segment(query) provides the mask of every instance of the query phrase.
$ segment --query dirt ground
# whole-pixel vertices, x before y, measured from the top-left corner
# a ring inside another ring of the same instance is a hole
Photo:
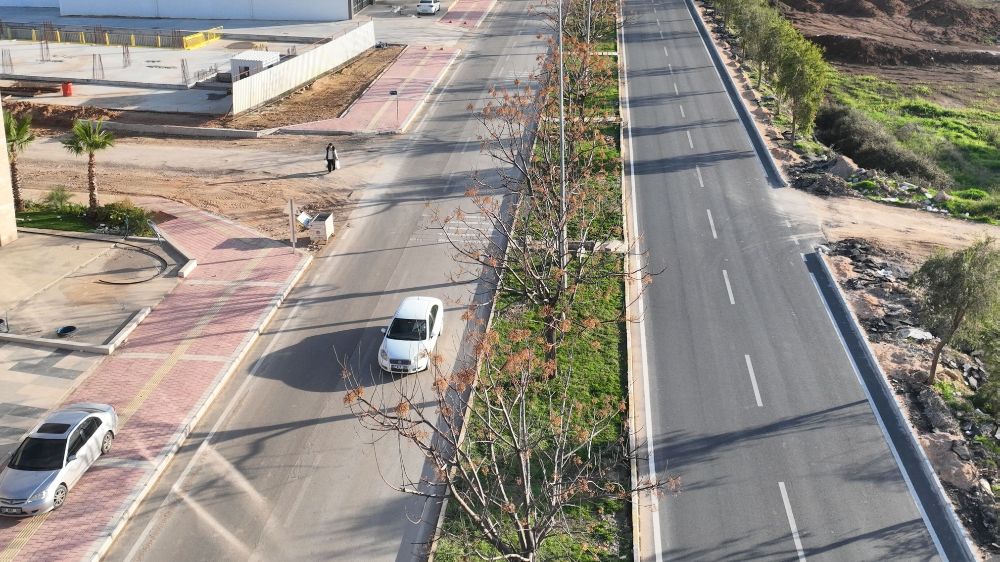
[[[390,46],[383,49],[371,49],[352,63],[317,80],[276,103],[270,104],[263,108],[235,116],[219,119],[205,125],[231,128],[259,130],[331,118],[339,117],[398,56],[403,50],[403,46]]]
[[[780,0],[779,5],[784,13],[804,35],[825,48],[827,59],[846,72],[857,74],[874,74],[897,82],[904,86],[929,86],[940,104],[952,107],[979,105],[996,110],[1000,107],[996,86],[1000,80],[1000,5],[996,2],[981,2],[975,5],[964,0]]]
[[[109,110],[100,108],[36,104],[8,96],[4,101],[5,110],[19,117],[30,114],[37,133],[44,135],[58,134],[68,129],[76,119],[104,119],[129,123],[232,128],[261,130],[340,116],[397,57],[403,50],[403,46],[390,46],[383,49],[371,49],[343,67],[322,77],[282,99],[263,108],[235,116],[212,118],[196,114]]]

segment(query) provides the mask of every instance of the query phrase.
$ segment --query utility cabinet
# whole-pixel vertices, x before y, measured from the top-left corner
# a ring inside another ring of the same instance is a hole
[[[233,82],[246,78],[278,64],[280,61],[280,54],[276,52],[253,50],[249,50],[240,53],[231,58],[231,73]]]

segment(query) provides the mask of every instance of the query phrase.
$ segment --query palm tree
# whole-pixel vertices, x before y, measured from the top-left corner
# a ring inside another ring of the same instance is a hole
[[[76,155],[88,154],[88,173],[89,213],[92,217],[96,213],[98,206],[97,194],[95,153],[113,146],[115,140],[113,135],[103,128],[103,120],[85,122],[81,120],[76,120],[71,131],[71,137],[63,142],[65,148]]]
[[[31,115],[19,120],[9,113],[4,113],[4,122],[6,143],[11,175],[11,180],[15,209],[18,212],[24,211],[24,203],[20,193],[20,177],[17,165],[18,154],[24,151],[31,142],[36,139],[31,127]]]

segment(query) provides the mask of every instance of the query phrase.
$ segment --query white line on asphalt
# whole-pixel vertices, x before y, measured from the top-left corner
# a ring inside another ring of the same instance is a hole
[[[660,21],[657,17],[656,19],[656,22],[659,27],[660,25]]]
[[[931,523],[924,507],[903,464],[895,445],[890,436],[880,413],[876,407],[870,392],[862,377],[854,357],[847,345],[846,341],[840,331],[832,312],[825,298],[815,275],[809,271],[810,278],[838,338],[849,360],[860,386],[864,393],[876,420],[888,445],[896,463],[919,512],[941,558],[946,559],[939,537]],[[802,254],[803,260],[808,268],[805,254]]]
[[[668,64],[668,73],[671,74],[673,73],[672,68],[672,64]]]
[[[664,35],[662,29],[659,30],[660,38],[663,39],[664,37]]]
[[[663,49],[665,56],[665,57],[669,57],[668,51],[666,47],[664,45]]]
[[[648,435],[652,431],[651,402],[648,372],[649,374],[644,313],[644,297],[640,291],[636,302],[639,312],[639,343],[642,366],[642,377],[644,393],[644,405],[645,411],[644,420],[647,436],[646,442],[648,479],[656,480],[656,474],[653,441]],[[621,55],[624,97],[624,105],[628,134],[631,203],[633,219],[632,224],[633,241],[639,240],[635,177],[634,152],[630,113],[630,101],[627,77],[626,49],[622,48]],[[653,537],[653,549],[656,562],[663,562],[658,497],[655,492],[650,494]],[[626,45],[624,25],[621,30],[621,44]]]
[[[752,364],[751,359],[749,355],[745,355],[745,359],[755,397],[756,403],[758,407],[762,407],[762,402],[760,393]]]
[[[710,225],[712,234],[714,239],[718,238],[713,218],[712,214],[710,209],[707,209],[708,220]]]
[[[789,499],[784,482],[779,482],[779,487],[791,532],[798,556],[799,562],[806,562],[806,558],[803,549],[799,534],[791,507]]]
[[[686,118],[684,109],[682,105],[679,105],[679,108],[682,118]]]
[[[673,86],[675,93],[675,95],[679,95],[679,92],[678,87],[676,81],[675,83],[674,81]]]
[[[734,305],[735,303],[734,297],[730,281],[728,275],[727,270],[722,270],[729,299],[730,303]]]
[[[690,131],[688,131],[690,130],[686,131],[687,138],[689,145],[689,146],[692,150],[694,148],[693,141]]]
[[[201,458],[206,452],[209,442],[228,419],[237,405],[241,403],[244,396],[249,393],[250,384],[257,379],[256,372],[265,362],[264,357],[270,357],[274,347],[280,338],[276,335],[263,350],[259,358],[250,369],[248,375],[236,392],[208,434],[195,452],[191,459],[160,504],[125,558],[126,562],[134,560],[145,545],[159,516],[177,495],[184,501],[189,500],[182,490],[183,483]],[[284,321],[274,334],[279,334],[283,332],[291,320],[296,316],[296,312],[303,301],[299,300],[292,308]]]
[[[799,245],[800,243],[797,237],[793,234],[791,238],[796,245]],[[790,229],[792,228],[792,224],[788,219],[784,222],[786,223],[786,227]],[[803,257],[804,259],[804,254]]]
[[[698,180],[700,187],[705,187],[701,171],[699,166],[696,165],[696,172],[698,179]]]

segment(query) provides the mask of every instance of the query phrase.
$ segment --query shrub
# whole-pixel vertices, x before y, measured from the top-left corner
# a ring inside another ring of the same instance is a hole
[[[144,209],[137,207],[130,199],[123,199],[122,201],[106,204],[98,208],[95,218],[97,222],[105,224],[110,227],[118,229],[128,234],[135,234],[139,235],[148,234],[150,230],[146,221],[151,217],[150,213]]]
[[[970,188],[951,192],[950,195],[967,200],[978,201],[986,199],[990,197],[989,193],[983,190],[975,188]]]
[[[874,181],[870,180],[862,180],[864,181],[857,182],[854,186],[854,188],[863,191],[871,191],[876,189],[877,185]]]
[[[60,211],[64,210],[71,200],[72,194],[63,186],[58,186],[47,193],[43,201],[44,205],[50,209],[56,211]]]
[[[900,145],[896,138],[881,125],[854,108],[843,106],[823,106],[816,119],[816,136],[822,142],[833,147],[851,158],[859,165],[866,168],[872,168],[919,179],[940,187],[945,187],[951,184],[951,178],[930,159]]]

